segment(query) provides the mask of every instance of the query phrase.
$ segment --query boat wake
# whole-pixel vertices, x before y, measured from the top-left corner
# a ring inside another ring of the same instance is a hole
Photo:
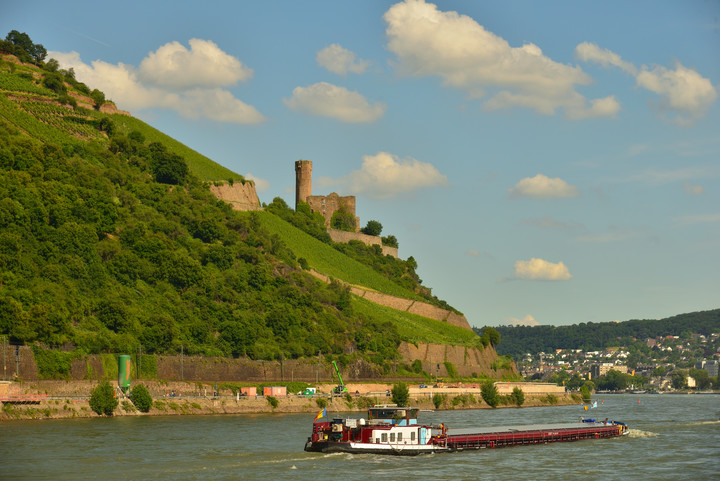
[[[655,437],[659,435],[658,433],[648,432],[650,431],[644,431],[637,429],[629,429],[627,436],[632,438],[636,438]]]

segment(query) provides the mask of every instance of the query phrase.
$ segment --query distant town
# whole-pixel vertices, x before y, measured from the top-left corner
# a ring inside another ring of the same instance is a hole
[[[720,362],[720,333],[709,334],[686,334],[679,336],[668,336],[640,339],[633,338],[617,347],[609,347],[601,350],[557,349],[553,352],[526,353],[516,361],[519,372],[528,380],[544,380],[564,385],[570,390],[578,389],[589,380],[597,391],[650,392],[688,391],[703,391],[718,387],[718,369]]]

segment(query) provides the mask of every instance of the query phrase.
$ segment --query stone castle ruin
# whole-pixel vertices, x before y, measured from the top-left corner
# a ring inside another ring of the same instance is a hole
[[[308,203],[312,212],[319,212],[324,218],[328,233],[334,242],[347,243],[352,240],[357,240],[369,245],[376,245],[380,246],[384,255],[390,255],[398,259],[398,248],[382,245],[380,237],[367,235],[360,232],[360,220],[356,215],[356,196],[340,196],[334,192],[326,196],[312,195],[312,161],[299,160],[295,162],[296,182],[296,198],[295,205],[296,211],[300,202]],[[342,211],[351,214],[355,220],[354,232],[348,232],[330,228],[333,214],[338,211]]]
[[[312,195],[312,161],[304,160],[299,160],[295,162],[296,182],[296,201],[295,206],[296,210],[300,202],[305,202],[309,204],[312,212],[318,212],[324,217],[326,228],[330,228],[333,214],[338,211],[342,211],[351,214],[355,219],[355,232],[359,232],[359,218],[355,215],[356,209],[356,196],[340,196],[334,192],[326,196]]]

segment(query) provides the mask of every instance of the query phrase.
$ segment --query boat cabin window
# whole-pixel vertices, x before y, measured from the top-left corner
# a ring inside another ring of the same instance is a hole
[[[385,443],[388,441],[387,433],[382,433],[381,436],[381,440],[384,444]]]
[[[397,440],[398,442],[402,442],[402,432],[401,432],[397,434]]]
[[[411,441],[415,441],[415,436],[416,438],[415,433],[416,435],[415,431],[411,431],[410,435],[411,437]]]
[[[390,441],[391,443],[395,442],[395,433],[390,433]]]

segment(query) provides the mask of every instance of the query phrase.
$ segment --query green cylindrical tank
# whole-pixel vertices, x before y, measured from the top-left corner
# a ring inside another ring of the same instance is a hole
[[[118,385],[124,392],[130,388],[131,356],[130,355],[118,355]]]

